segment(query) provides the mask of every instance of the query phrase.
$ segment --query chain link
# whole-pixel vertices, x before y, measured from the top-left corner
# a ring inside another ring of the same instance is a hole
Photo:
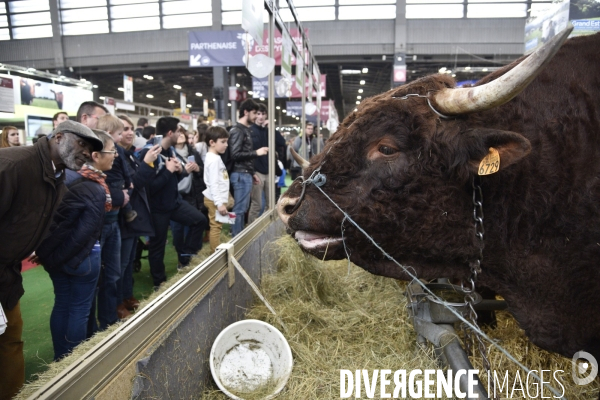
[[[473,326],[477,326],[477,314],[474,308],[474,304],[475,300],[471,293],[475,292],[478,275],[481,273],[481,264],[483,257],[484,236],[485,232],[483,222],[484,218],[483,209],[483,198],[481,186],[475,183],[475,176],[472,181],[473,196],[472,194],[474,227],[475,235],[479,242],[479,254],[477,259],[469,263],[470,269],[470,276],[467,281],[470,287],[465,287],[464,283],[461,282],[462,289],[467,293],[465,297],[468,308],[466,312],[466,317]],[[476,342],[477,348],[481,357],[483,366],[487,372],[488,380],[492,379],[491,374],[491,365],[487,356],[487,351],[486,346],[480,335],[473,332],[464,322],[462,326],[465,342],[465,349],[468,356],[474,356],[474,342]],[[494,396],[490,398],[497,400],[497,396]]]

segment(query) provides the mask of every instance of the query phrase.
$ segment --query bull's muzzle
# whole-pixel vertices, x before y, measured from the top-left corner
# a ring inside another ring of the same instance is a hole
[[[285,194],[280,197],[280,198],[277,204],[277,211],[281,220],[282,220],[287,227],[289,219],[293,213],[293,209],[299,200],[299,198],[293,198],[289,197]]]

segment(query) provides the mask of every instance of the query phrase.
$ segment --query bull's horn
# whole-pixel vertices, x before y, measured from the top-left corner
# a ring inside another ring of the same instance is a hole
[[[558,50],[573,29],[573,25],[569,22],[567,28],[554,37],[511,70],[495,80],[480,86],[469,88],[444,89],[434,94],[434,107],[439,113],[453,115],[484,111],[503,104],[511,100],[527,87],[551,59]]]
[[[309,166],[309,162],[300,156],[293,148],[294,147],[290,147],[290,152],[294,159],[303,169],[308,167]]]

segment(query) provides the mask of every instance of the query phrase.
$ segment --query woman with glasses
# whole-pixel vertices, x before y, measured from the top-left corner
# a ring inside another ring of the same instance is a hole
[[[106,213],[101,237],[102,257],[102,268],[97,300],[98,304],[97,308],[99,329],[104,330],[109,326],[130,315],[130,311],[120,306],[118,292],[121,276],[121,238],[119,222],[119,214],[122,213],[127,221],[132,221],[138,216],[128,203],[132,185],[125,160],[125,155],[122,148],[115,146],[114,151],[117,158],[112,168],[107,174],[106,182],[112,198],[112,208]],[[124,125],[120,119],[110,114],[106,114],[98,119],[97,129],[105,131],[112,137],[116,144],[120,143]],[[94,317],[92,321],[92,331],[96,330]]]
[[[37,261],[41,263],[49,274],[54,286],[55,301],[50,320],[50,325],[54,350],[54,361],[58,360],[71,352],[73,348],[86,339],[88,320],[101,267],[99,236],[102,230],[105,212],[112,208],[110,192],[105,182],[105,172],[111,169],[116,156],[114,151],[115,143],[108,134],[98,131],[94,131],[105,147],[102,151],[92,153],[92,161],[85,165],[77,172],[67,169],[65,183],[69,187],[54,217],[48,236],[36,250]]]
[[[130,204],[137,213],[136,219],[127,224],[122,216],[119,221],[121,234],[121,276],[117,289],[117,302],[120,307],[132,312],[139,307],[139,301],[133,296],[133,266],[136,254],[137,244],[139,236],[154,236],[154,230],[152,226],[150,211],[145,188],[155,177],[155,171],[151,166],[157,158],[161,151],[160,145],[153,146],[146,154],[143,160],[139,160],[135,155],[136,150],[135,141],[137,137],[135,133],[132,120],[127,115],[117,115],[124,127],[120,143],[124,153],[123,159],[128,167],[128,172],[133,185],[133,189],[130,195]]]

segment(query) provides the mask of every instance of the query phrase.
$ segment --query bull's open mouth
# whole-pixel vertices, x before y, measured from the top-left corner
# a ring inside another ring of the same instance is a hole
[[[301,231],[297,231],[294,236],[300,246],[306,250],[324,250],[328,247],[342,242],[344,240],[340,237],[336,237],[326,234],[313,232]]]

